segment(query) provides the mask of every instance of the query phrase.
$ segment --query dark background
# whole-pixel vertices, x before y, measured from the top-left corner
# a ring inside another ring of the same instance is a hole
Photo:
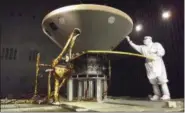
[[[82,3],[91,3],[108,5],[120,9],[130,15],[134,22],[134,26],[138,23],[143,24],[144,28],[143,32],[136,33],[134,30],[130,35],[132,40],[137,44],[142,44],[143,37],[146,35],[152,36],[154,41],[159,42],[164,46],[166,53],[164,60],[166,65],[169,81],[169,85],[172,97],[173,98],[177,98],[184,97],[184,32],[184,6],[183,0],[81,0],[41,0],[23,0],[25,1],[18,0],[15,1],[11,0],[1,0],[0,7],[0,17],[1,57],[3,48],[16,48],[18,52],[17,58],[14,60],[1,58],[1,97],[5,97],[9,94],[17,95],[29,93],[33,93],[33,84],[35,72],[34,73],[35,59],[31,58],[30,54],[33,54],[33,51],[40,51],[42,56],[42,60],[49,63],[51,59],[55,57],[59,53],[59,49],[48,39],[46,37],[41,30],[41,22],[45,15],[54,9],[68,5]],[[146,72],[144,66],[144,59],[126,56],[121,58],[122,59],[112,61],[112,76],[111,83],[109,87],[109,95],[114,96],[122,96],[145,97],[152,92],[152,90],[146,76]],[[168,9],[172,11],[172,18],[166,22],[161,19],[161,13],[163,9]],[[128,44],[125,39],[115,50],[135,52]],[[45,85],[43,85],[41,93],[46,91]]]

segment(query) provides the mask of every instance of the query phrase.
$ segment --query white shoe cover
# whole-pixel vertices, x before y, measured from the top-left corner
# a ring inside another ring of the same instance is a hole
[[[160,96],[156,95],[155,95],[151,98],[150,99],[151,101],[155,101],[160,99]]]
[[[163,95],[161,98],[161,100],[170,100],[171,99],[169,95]]]

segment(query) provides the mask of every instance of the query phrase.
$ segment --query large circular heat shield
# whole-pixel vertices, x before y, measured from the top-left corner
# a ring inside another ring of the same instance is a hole
[[[51,12],[47,15],[44,18],[42,22],[42,28],[45,34],[55,43],[61,48],[63,48],[70,34],[73,30],[74,28],[78,28],[82,31],[81,32],[80,36],[76,39],[76,41],[75,45],[73,49],[73,52],[80,52],[86,50],[108,50],[112,49],[118,45],[123,38],[123,37],[127,35],[132,31],[133,25],[132,19],[125,13],[117,9],[108,6],[91,4],[81,4],[79,5],[72,5],[60,8],[55,10]]]

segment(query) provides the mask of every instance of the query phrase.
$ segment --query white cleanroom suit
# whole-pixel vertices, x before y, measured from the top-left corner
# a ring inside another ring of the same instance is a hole
[[[152,84],[154,96],[150,99],[152,100],[156,100],[160,99],[161,93],[159,87],[160,84],[161,86],[163,96],[161,98],[162,100],[166,100],[170,99],[170,94],[167,83],[168,82],[166,70],[165,65],[162,58],[165,54],[165,51],[163,47],[160,43],[155,42],[152,42],[152,37],[148,36],[145,36],[144,39],[144,45],[137,45],[133,43],[130,39],[130,37],[126,36],[127,40],[132,48],[139,52],[140,53],[147,57],[150,57],[154,60],[146,59],[145,65],[147,76],[149,80],[150,83]]]

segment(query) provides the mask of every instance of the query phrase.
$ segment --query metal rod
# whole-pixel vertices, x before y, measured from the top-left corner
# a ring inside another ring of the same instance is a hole
[[[51,76],[52,72],[50,71],[49,70],[48,79],[48,103],[50,101],[51,93]]]
[[[104,99],[107,99],[108,90],[107,79],[104,79],[103,82],[103,95]]]
[[[88,87],[88,83],[87,80],[84,80],[83,85],[84,87],[83,92],[84,98],[87,98]]]
[[[73,39],[72,37],[71,42],[69,46],[69,59],[73,58],[72,57],[72,50],[74,46],[75,42],[76,39],[79,34],[76,35],[77,36],[73,36]],[[79,29],[79,33],[81,32]]]
[[[79,56],[74,57],[71,59],[69,60],[71,61],[76,59],[85,54],[93,53],[96,54],[115,54],[126,55],[139,57],[146,58],[152,60],[154,59],[150,57],[149,57],[139,54],[128,52],[118,51],[114,51],[108,50],[110,51],[106,50],[90,50],[86,51],[82,51],[81,54],[77,55]]]
[[[82,98],[82,81],[80,80],[78,80],[78,100],[81,100]]]
[[[58,80],[56,76],[55,78],[55,82],[54,93],[54,100],[55,102],[59,102],[59,78]]]
[[[111,77],[111,60],[109,60],[108,63],[109,76],[110,79]]]
[[[67,79],[68,78],[63,78],[63,79],[59,86],[59,89],[62,87]]]
[[[67,97],[69,101],[72,101],[73,99],[73,80],[71,79],[68,80],[67,89]]]
[[[101,102],[102,100],[102,82],[101,84],[102,80],[98,79],[96,81],[96,94],[97,102]]]
[[[34,96],[36,96],[38,93],[38,81],[39,69],[40,57],[40,53],[37,53],[36,67],[36,75],[35,82],[35,86],[34,90],[35,88],[34,92]]]
[[[108,75],[109,73],[107,81],[108,82],[106,88],[107,86],[106,96],[107,98],[108,94],[108,90],[111,84],[111,75],[112,71],[111,67],[112,69],[111,64],[111,60],[109,60],[108,63],[108,72],[109,70]]]
[[[51,67],[51,65],[47,64],[39,64],[39,66],[46,67]]]
[[[152,60],[154,59],[151,57],[149,57],[139,54],[129,52],[117,51],[103,50],[88,50],[87,52],[86,50],[86,54],[90,53],[99,54],[97,53],[101,54],[99,53],[104,54],[116,54],[127,55],[141,57],[146,58]]]
[[[52,64],[52,67],[54,67],[59,63],[62,58],[63,55],[66,51],[73,38],[79,36],[80,34],[80,29],[76,28],[75,28],[71,34],[64,47],[62,51],[58,56],[59,57],[55,58]]]
[[[92,98],[93,98],[94,94],[93,95],[94,89],[93,85],[94,87],[93,82],[94,84],[93,80],[89,80],[89,97]]]

